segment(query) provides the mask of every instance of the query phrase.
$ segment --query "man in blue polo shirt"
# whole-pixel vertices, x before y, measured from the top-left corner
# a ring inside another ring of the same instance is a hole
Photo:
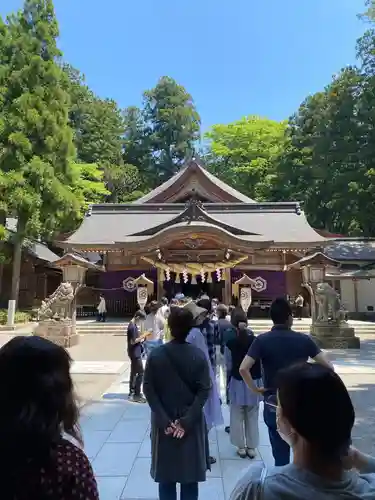
[[[248,387],[253,391],[264,395],[264,420],[268,428],[270,441],[276,466],[282,466],[288,464],[290,460],[290,447],[280,436],[277,430],[276,415],[276,407],[277,403],[276,392],[277,375],[279,371],[296,363],[311,360],[333,369],[333,366],[322,351],[318,347],[310,336],[292,330],[293,317],[290,305],[284,298],[278,298],[271,304],[270,313],[274,325],[270,331],[258,336],[252,344],[240,367],[240,372]],[[261,361],[264,387],[258,389],[251,377],[250,370],[257,360]]]

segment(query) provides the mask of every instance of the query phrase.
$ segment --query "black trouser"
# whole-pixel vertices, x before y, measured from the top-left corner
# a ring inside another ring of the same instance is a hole
[[[97,320],[98,321],[100,322],[101,321],[105,322],[106,320],[106,313],[104,312],[102,313],[98,313]]]
[[[303,306],[296,306],[296,316],[299,320],[300,319],[302,318]]]
[[[137,357],[138,358],[131,358],[130,376],[129,383],[130,393],[139,396],[141,393],[141,388],[143,380],[143,376],[144,372],[143,366],[142,359]]]
[[[176,500],[177,498],[176,483],[159,483],[159,500]],[[198,482],[192,483],[181,484],[180,489],[181,487],[181,497],[180,495],[181,500],[197,500],[199,492],[198,487]]]

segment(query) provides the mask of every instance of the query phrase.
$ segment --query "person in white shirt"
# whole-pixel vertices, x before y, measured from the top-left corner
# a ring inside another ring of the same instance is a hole
[[[155,348],[163,344],[163,335],[164,331],[165,321],[161,314],[159,312],[159,305],[157,301],[152,301],[149,306],[149,313],[146,318],[144,325],[144,331],[150,333],[145,342],[145,346],[147,355]]]
[[[99,321],[105,322],[106,320],[106,302],[104,297],[101,293],[100,297],[100,301],[99,304],[97,308],[98,314],[97,321],[101,322]]]
[[[299,294],[295,300],[296,312],[296,318],[299,320],[303,319],[302,318],[304,302],[304,298],[302,294],[300,292]]]
[[[158,312],[160,313],[161,317],[167,320],[169,313],[169,308],[168,299],[165,297],[164,296],[161,300],[161,307],[160,307]]]

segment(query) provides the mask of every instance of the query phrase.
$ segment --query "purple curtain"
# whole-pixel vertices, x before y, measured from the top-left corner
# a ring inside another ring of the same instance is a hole
[[[249,270],[231,269],[231,279],[232,283],[241,278],[244,273],[252,279],[261,278],[266,281],[266,289],[262,291],[253,290],[253,300],[258,298],[261,299],[267,299],[272,300],[278,297],[284,296],[287,294],[286,279],[286,273],[282,271],[254,270]]]
[[[138,277],[144,273],[147,278],[151,279],[154,283],[155,287],[154,288],[155,294],[157,287],[157,269],[146,270],[132,270],[110,271],[104,272],[100,274],[99,281],[99,287],[104,290],[101,290],[105,297],[109,299],[118,299],[125,298],[126,295],[135,293],[135,288],[133,292],[127,291],[123,288],[123,281],[129,277],[134,278]],[[118,289],[116,290],[110,290],[112,289]]]

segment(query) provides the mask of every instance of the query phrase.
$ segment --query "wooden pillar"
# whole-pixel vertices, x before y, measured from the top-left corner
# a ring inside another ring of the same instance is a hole
[[[355,278],[353,281],[354,291],[354,302],[355,312],[358,313],[359,309],[358,292],[358,282]]]
[[[0,297],[2,293],[2,286],[4,270],[4,263],[2,262],[0,262]]]
[[[48,295],[48,276],[45,272],[43,275],[43,299],[45,299]]]
[[[157,301],[161,302],[160,301],[161,299],[164,295],[164,271],[161,269],[158,270],[157,285]]]
[[[225,281],[224,289],[223,300],[226,305],[230,305],[232,300],[232,292],[231,273],[230,268],[226,268],[223,272],[223,278]]]

